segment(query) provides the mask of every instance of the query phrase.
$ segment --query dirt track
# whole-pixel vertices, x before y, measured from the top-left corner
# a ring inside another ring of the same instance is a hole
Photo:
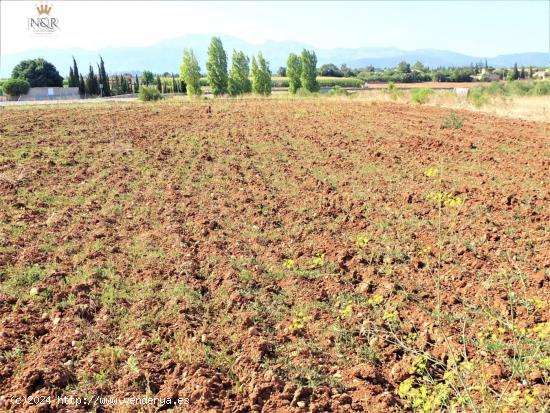
[[[175,411],[317,411],[396,411],[425,408],[501,408],[541,411],[549,396],[548,277],[550,262],[548,124],[459,112],[465,126],[458,130],[442,127],[449,110],[401,105],[331,100],[244,100],[201,103],[117,104],[99,106],[10,108],[0,111],[0,390],[4,407],[19,411],[61,411],[59,406],[15,404],[10,396],[154,396],[168,399],[189,398],[189,405],[180,405]],[[150,411],[145,407],[97,406],[98,411]],[[90,411],[90,406],[64,406],[71,411]]]

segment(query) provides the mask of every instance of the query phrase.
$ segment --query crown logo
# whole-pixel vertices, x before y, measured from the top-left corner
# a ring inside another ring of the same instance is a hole
[[[50,12],[52,8],[52,6],[50,6],[46,3],[42,3],[42,4],[36,6],[39,16],[40,15],[44,14],[49,15]]]

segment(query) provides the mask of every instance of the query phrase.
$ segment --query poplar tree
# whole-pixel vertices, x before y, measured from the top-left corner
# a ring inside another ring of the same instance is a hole
[[[300,81],[303,88],[310,92],[315,92],[319,91],[319,84],[316,79],[317,73],[317,60],[315,52],[304,49],[301,54],[301,74]]]
[[[182,93],[184,90],[184,86],[186,91],[189,96],[199,96],[202,92],[200,84],[200,67],[192,49],[185,49],[184,51],[182,63],[180,67],[180,80],[185,83],[182,83]]]
[[[228,80],[227,67],[227,55],[223,48],[223,45],[221,39],[217,37],[213,37],[208,50],[208,59],[206,63],[208,81],[212,89],[214,96],[222,95],[227,93]]]
[[[251,82],[249,78],[249,58],[241,51],[233,50],[232,63],[228,78],[228,91],[229,95],[234,96],[250,93],[252,89]]]
[[[257,59],[253,57],[251,63],[252,71],[252,88],[254,93],[266,96],[270,95],[272,86],[271,81],[271,73],[268,64],[261,53],[257,54]]]
[[[301,87],[301,83],[300,78],[301,77],[302,65],[300,57],[293,53],[291,53],[288,58],[287,63],[286,74],[288,78],[289,86],[289,93],[295,94],[300,87]]]

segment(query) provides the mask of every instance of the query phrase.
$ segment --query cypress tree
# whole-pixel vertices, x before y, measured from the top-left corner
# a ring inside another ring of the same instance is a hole
[[[119,95],[120,93],[120,86],[119,79],[117,75],[114,75],[112,78],[112,89],[113,95]]]
[[[103,91],[102,91],[104,96],[110,96],[111,94],[110,89],[109,78],[107,74],[105,69],[104,62],[101,56],[100,55],[99,74],[99,82],[104,85],[103,86]]]
[[[512,74],[512,80],[516,80],[519,79],[519,73],[517,63],[515,63],[514,66]]]
[[[70,67],[70,69],[68,79],[68,85],[69,87],[73,87],[75,82],[73,71],[72,67]]]
[[[97,79],[98,88],[97,86],[98,95],[103,96],[103,87],[104,89],[103,76],[102,78],[100,67],[97,63],[98,73],[96,77]]]
[[[157,75],[156,82],[156,87],[159,92],[162,92],[162,87],[161,80],[159,75]]]
[[[85,95],[86,91],[86,88],[84,79],[82,75],[80,75],[79,78],[79,86],[78,84],[79,90],[79,94],[81,95]]]
[[[177,93],[177,85],[173,72],[172,75],[172,93]]]
[[[138,93],[139,91],[139,81],[137,73],[135,76],[134,91],[134,93]]]
[[[89,72],[86,78],[86,93],[90,95],[97,95],[97,78],[94,73],[93,68],[90,64],[89,68]]]
[[[75,82],[75,86],[79,86],[76,84],[78,83],[81,76],[80,76],[76,61],[73,55],[73,75]]]

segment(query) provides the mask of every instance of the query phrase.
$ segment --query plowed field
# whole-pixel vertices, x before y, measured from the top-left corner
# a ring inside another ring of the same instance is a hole
[[[209,103],[112,104],[0,109],[0,410],[23,412],[129,412],[166,410],[200,412],[348,412],[441,411],[543,411],[548,405],[550,372],[549,323],[550,213],[548,123],[505,119],[464,111],[458,112],[462,127],[445,127],[448,110],[407,105],[336,100],[246,100],[214,100]],[[157,397],[155,404],[122,403],[123,397]],[[59,400],[57,396],[80,397],[82,403]],[[35,404],[15,397],[32,396]]]

